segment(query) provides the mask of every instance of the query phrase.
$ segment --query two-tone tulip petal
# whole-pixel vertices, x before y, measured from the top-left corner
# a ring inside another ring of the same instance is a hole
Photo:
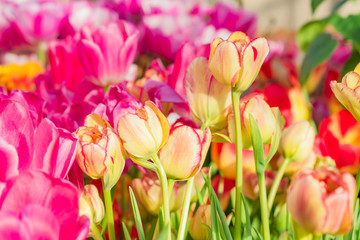
[[[127,114],[120,118],[118,124],[118,132],[123,142],[125,149],[133,161],[141,165],[141,163],[135,161],[137,160],[149,160],[153,155],[158,153],[159,149],[164,145],[169,135],[169,125],[166,118],[153,102],[147,101],[144,107],[140,109],[134,114]]]
[[[79,146],[76,158],[78,164],[83,171],[85,173],[92,178],[97,179],[103,177],[106,190],[107,189],[111,189],[117,182],[120,177],[124,167],[125,161],[125,155],[120,138],[119,137],[112,128],[108,122],[99,115],[95,114],[89,114],[86,118],[83,126],[77,129],[75,133],[79,139]]]
[[[226,117],[231,105],[231,88],[220,83],[213,77],[208,66],[207,60],[203,57],[200,57],[193,60],[188,67],[185,78],[185,89],[190,108],[194,121],[199,125],[205,124],[205,125],[210,127],[212,131],[215,130],[222,130],[226,125]]]
[[[226,40],[219,38],[214,39],[211,45],[211,50],[209,58],[209,67],[212,73],[217,80],[222,83],[233,88],[236,92],[243,92],[248,88],[249,88],[255,79],[265,59],[269,52],[269,46],[268,41],[264,38],[258,38],[251,40],[244,32],[235,32]]]
[[[197,174],[204,162],[211,140],[211,133],[209,128],[206,128],[204,132],[200,129],[196,129],[181,123],[176,123],[171,128],[169,137],[167,141],[160,151],[159,156],[160,161],[168,177],[169,178],[179,180],[185,180]]]
[[[359,122],[360,120],[360,63],[356,66],[355,70],[348,73],[344,76],[341,83],[339,83],[336,81],[332,81],[330,84],[332,90],[339,101]]]
[[[347,233],[352,228],[353,213],[353,209],[356,196],[356,185],[354,177],[348,173],[341,173],[336,169],[329,167],[322,167],[315,170],[309,169],[302,171],[293,179],[287,195],[287,203],[289,211],[296,223],[307,231],[318,235],[326,233],[328,234],[339,235]]]
[[[80,197],[79,202],[79,214],[80,216],[85,215],[89,218],[90,222],[90,226],[92,224],[98,224],[101,222],[105,215],[105,210],[104,205],[99,195],[99,193],[95,185],[90,184],[85,186],[84,185],[84,189]]]

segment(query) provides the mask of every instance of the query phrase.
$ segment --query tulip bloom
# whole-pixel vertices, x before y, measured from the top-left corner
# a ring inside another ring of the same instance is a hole
[[[169,178],[179,180],[185,180],[197,174],[204,162],[211,140],[211,133],[208,127],[204,132],[200,129],[196,129],[181,123],[177,123],[171,126],[169,138],[160,151],[159,156],[160,161],[168,177]]]
[[[83,171],[89,176],[94,179],[97,179],[103,177],[106,190],[107,189],[111,189],[117,182],[123,170],[125,162],[125,155],[120,138],[111,127],[109,123],[100,116],[96,114],[89,114],[86,118],[83,126],[77,129],[75,133],[79,139],[79,146],[76,158],[78,164]]]
[[[348,73],[344,76],[341,83],[339,83],[336,81],[332,81],[330,84],[331,88],[339,102],[354,116],[357,121],[360,121],[360,87],[359,89],[360,83],[360,64],[358,64],[355,69],[355,70]]]
[[[166,118],[153,102],[147,101],[144,107],[140,109],[134,114],[129,113],[119,119],[118,128],[118,132],[124,144],[124,148],[133,160],[137,163],[136,160],[149,160],[153,154],[157,154],[159,150],[165,143],[169,135],[169,125]]]
[[[269,52],[269,44],[265,38],[257,38],[251,41],[249,37],[244,32],[233,32],[227,40],[219,38],[214,39],[211,45],[211,50],[209,58],[209,67],[216,80],[228,86],[231,86],[236,92],[243,92],[251,86],[257,75],[265,59]]]
[[[309,156],[312,151],[314,145],[315,139],[315,134],[314,130],[307,121],[300,121],[284,129],[281,136],[279,148],[279,152],[286,158],[291,160],[297,162],[305,160]]]
[[[191,220],[190,219],[189,228],[189,232],[191,236],[194,240],[205,240],[210,239],[210,235],[211,235],[207,227],[205,226],[208,226],[211,230],[211,205],[208,204],[204,205],[200,205],[195,214]]]
[[[277,123],[275,115],[272,110],[269,106],[264,100],[264,96],[259,94],[254,95],[250,95],[242,99],[241,100],[240,105],[241,123],[243,148],[248,149],[252,147],[252,143],[250,129],[250,114],[252,114],[258,125],[262,138],[263,144],[269,144],[276,128]],[[231,141],[235,139],[235,129],[234,116],[231,112],[228,117],[228,125],[230,137]]]
[[[194,121],[199,125],[204,124],[214,130],[222,130],[226,125],[226,117],[231,106],[231,89],[215,80],[211,73],[205,57],[200,57],[193,60],[188,67],[185,78],[185,89],[190,108]]]
[[[90,225],[94,224],[98,224],[101,222],[105,215],[105,210],[104,205],[97,189],[95,185],[90,184],[85,186],[84,185],[84,189],[79,200],[79,214],[80,216],[85,215],[89,218],[90,222]]]
[[[323,167],[315,170],[310,169],[300,172],[292,181],[291,185],[288,190],[287,199],[287,203],[289,211],[295,221],[307,231],[318,235],[323,234],[341,235],[346,233],[352,228],[353,213],[353,209],[356,196],[356,185],[354,177],[348,173],[341,173],[337,170],[330,167]]]
[[[130,67],[134,60],[137,49],[138,40],[139,36],[139,32],[134,25],[125,21],[120,21],[116,22],[111,22],[101,27],[92,34],[87,27],[81,34],[81,38],[78,44],[78,50],[86,75],[91,77],[94,82],[95,83],[102,86],[106,86],[123,81]]]

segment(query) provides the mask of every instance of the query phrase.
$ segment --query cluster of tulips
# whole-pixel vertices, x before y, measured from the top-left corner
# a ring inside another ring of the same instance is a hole
[[[313,71],[306,86],[300,86],[295,62],[297,47],[291,34],[279,32],[273,36],[256,38],[256,15],[241,9],[236,3],[220,2],[215,5],[193,0],[167,2],[131,0],[107,1],[79,1],[39,0],[17,1],[5,0],[0,3],[0,239],[136,239],[228,239],[360,239],[359,220],[360,154],[360,64],[338,82],[342,66],[350,56],[349,46],[341,44],[327,61]]]

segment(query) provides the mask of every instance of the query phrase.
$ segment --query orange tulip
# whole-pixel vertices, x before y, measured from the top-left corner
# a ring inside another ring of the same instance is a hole
[[[141,163],[135,160],[148,160],[152,155],[156,154],[165,143],[169,134],[169,125],[166,118],[153,102],[147,101],[142,109],[140,109],[134,114],[127,114],[120,119],[118,125],[118,132],[124,144],[125,149],[129,155],[137,164],[141,165]]]
[[[332,90],[339,101],[356,119],[356,120],[360,122],[360,87],[359,89],[360,83],[360,63],[356,66],[355,70],[348,73],[344,76],[341,83],[339,83],[336,81],[332,81],[330,84]]]
[[[318,235],[326,233],[327,234],[339,235],[347,233],[352,228],[353,214],[353,209],[356,196],[356,185],[354,177],[348,173],[341,173],[336,169],[329,167],[322,167],[318,169],[308,169],[301,172],[293,178],[291,185],[288,190],[287,199],[287,203],[289,211],[296,223],[307,231]]]
[[[103,177],[106,189],[111,189],[117,182],[120,177],[124,167],[125,161],[125,155],[120,138],[118,136],[107,121],[97,114],[89,114],[86,118],[83,126],[77,129],[75,133],[79,140],[79,145],[76,157],[77,162],[81,169],[89,176],[94,179],[97,179]]]
[[[244,32],[233,32],[227,40],[219,38],[214,39],[211,45],[211,50],[209,58],[209,67],[212,73],[217,80],[222,83],[233,88],[236,92],[243,92],[251,86],[257,75],[265,59],[269,52],[269,46],[268,41],[264,38],[257,38],[251,41],[249,37]]]
[[[211,229],[211,206],[208,204],[204,205],[200,205],[195,214],[191,220],[190,219],[189,228],[189,232],[191,236],[194,240],[205,240],[210,239],[211,233],[212,232],[208,230]]]

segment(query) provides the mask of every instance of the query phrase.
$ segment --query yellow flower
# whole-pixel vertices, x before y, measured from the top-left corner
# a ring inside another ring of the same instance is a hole
[[[227,40],[219,38],[214,39],[211,45],[211,49],[209,59],[209,67],[212,73],[217,80],[222,83],[233,88],[236,92],[243,92],[248,88],[249,88],[255,79],[265,59],[269,52],[269,44],[265,38],[257,38],[251,41],[249,37],[244,32],[233,32]]]

